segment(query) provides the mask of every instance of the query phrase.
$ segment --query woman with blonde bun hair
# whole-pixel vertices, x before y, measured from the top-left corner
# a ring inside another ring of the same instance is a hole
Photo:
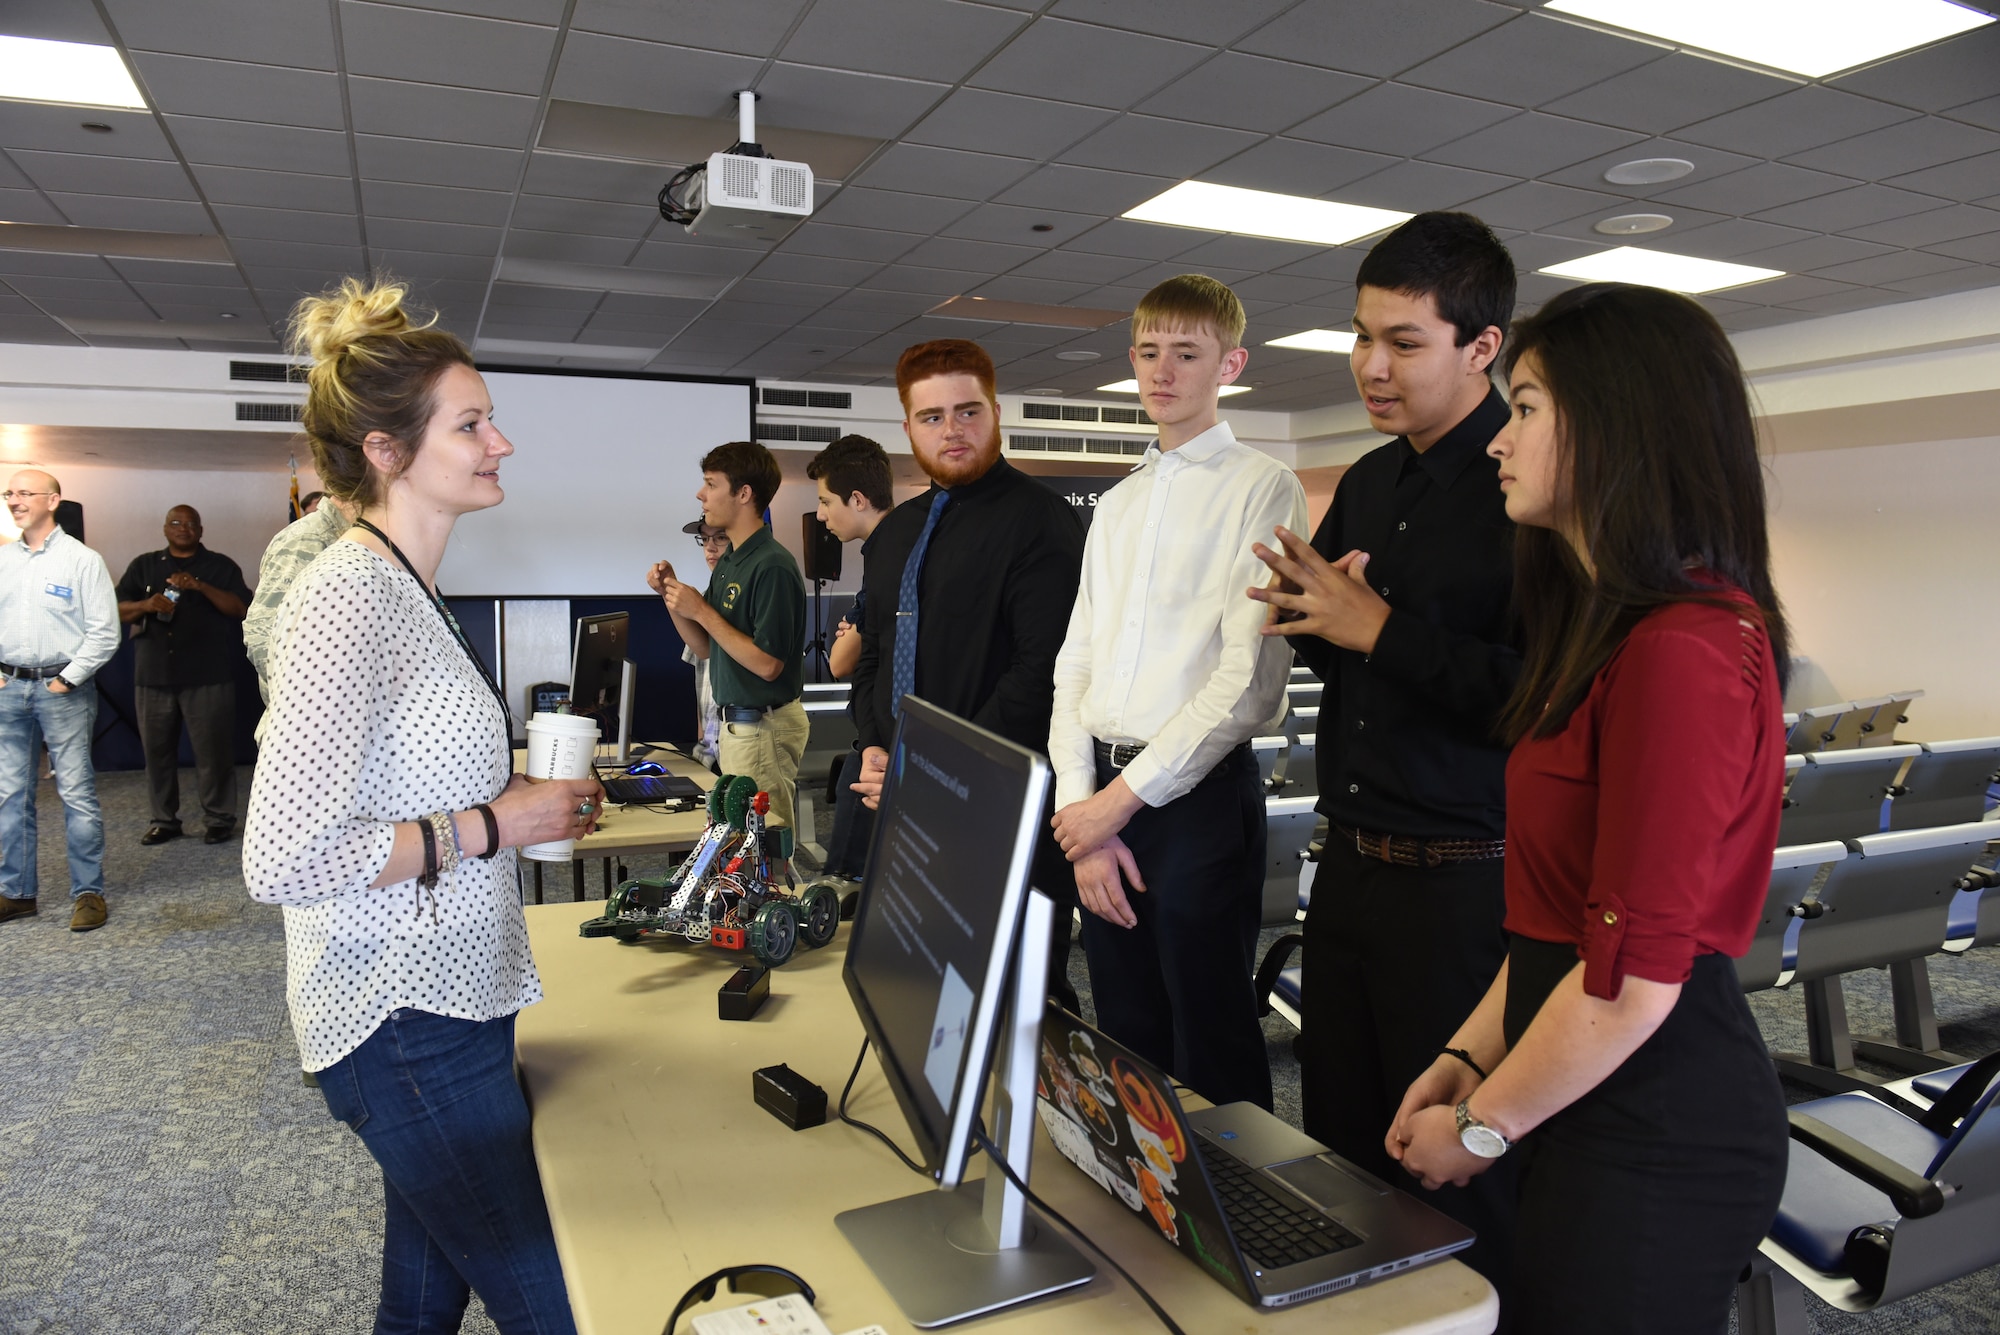
[[[602,793],[594,780],[532,782],[512,773],[509,716],[499,688],[466,643],[435,585],[435,573],[457,517],[501,503],[500,466],[514,448],[496,428],[486,386],[457,337],[410,318],[402,285],[346,279],[338,289],[301,301],[292,315],[293,349],[311,359],[304,423],[324,487],[356,512],[355,526],[312,561],[285,600],[272,641],[270,708],[248,814],[243,867],[252,898],[284,906],[288,961],[288,1003],[305,1070],[314,1073],[332,1114],[358,1133],[383,1170],[386,1232],[376,1332],[455,1331],[475,1289],[501,1332],[567,1335],[575,1330],[529,1137],[529,1112],[513,1071],[514,1014],[542,996],[516,887],[516,847],[592,830]]]

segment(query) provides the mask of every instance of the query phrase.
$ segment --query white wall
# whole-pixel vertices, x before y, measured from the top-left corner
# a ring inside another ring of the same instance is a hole
[[[1913,687],[1925,690],[1901,735],[1920,740],[2000,735],[2000,565],[1992,552],[2000,501],[2000,436],[1983,438],[1777,454],[1771,465],[1772,534],[1777,578],[1799,653],[1812,658],[1816,670],[1801,683],[1808,698],[1792,697],[1794,704],[1826,703]]]

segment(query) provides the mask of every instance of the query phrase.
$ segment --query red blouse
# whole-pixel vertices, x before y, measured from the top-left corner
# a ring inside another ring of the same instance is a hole
[[[1560,734],[1518,743],[1507,765],[1506,929],[1545,942],[1573,942],[1585,963],[1584,988],[1590,995],[1614,1000],[1627,974],[1664,983],[1685,982],[1697,955],[1713,952],[1737,958],[1748,950],[1764,903],[1781,810],[1785,752],[1780,689],[1762,625],[1722,607],[1673,603],[1643,617],[1600,673]]]

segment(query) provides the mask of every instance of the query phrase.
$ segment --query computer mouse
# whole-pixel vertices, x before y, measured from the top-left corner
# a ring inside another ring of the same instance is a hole
[[[656,762],[647,761],[631,765],[626,772],[632,776],[663,775],[665,771],[663,766]]]

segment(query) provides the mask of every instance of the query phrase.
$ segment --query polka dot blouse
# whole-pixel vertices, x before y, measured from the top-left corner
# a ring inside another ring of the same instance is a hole
[[[468,857],[429,892],[412,879],[370,889],[391,855],[394,823],[491,801],[508,783],[512,759],[501,708],[415,579],[400,567],[353,541],[336,541],[311,563],[286,599],[273,640],[270,707],[252,789],[243,850],[245,877],[253,899],[284,906],[290,1013],[305,1070],[320,1071],[353,1051],[398,1007],[481,1021],[507,1015],[542,997],[517,892],[515,849],[483,861]]]

